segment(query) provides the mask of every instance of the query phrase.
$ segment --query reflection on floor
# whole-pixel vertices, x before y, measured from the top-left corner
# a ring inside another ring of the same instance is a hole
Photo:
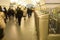
[[[3,40],[37,40],[36,29],[35,30],[34,18],[34,14],[32,14],[31,18],[26,17],[26,19],[25,21],[23,17],[21,23],[21,26],[18,26],[18,22],[17,24],[15,19],[15,22],[13,19],[8,22],[7,25],[5,32],[5,38],[4,36]]]

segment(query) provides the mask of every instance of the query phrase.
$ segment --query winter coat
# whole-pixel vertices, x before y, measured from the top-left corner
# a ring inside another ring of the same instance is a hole
[[[21,18],[23,15],[23,11],[20,9],[15,10],[17,11],[16,18]]]
[[[13,18],[15,13],[13,9],[9,9],[7,15],[9,16],[7,17],[13,16]]]

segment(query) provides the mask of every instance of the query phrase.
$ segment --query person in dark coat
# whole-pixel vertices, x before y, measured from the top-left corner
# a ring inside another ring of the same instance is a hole
[[[2,7],[0,5],[0,11],[2,11]]]
[[[22,12],[21,8],[17,7],[16,11],[17,11],[16,17],[18,20],[19,25],[21,25],[21,19],[23,15],[23,10]]]
[[[33,11],[34,10],[27,8],[28,17],[31,17]]]
[[[7,14],[7,15],[9,18],[10,20],[12,16],[13,17],[14,17],[15,11],[11,8],[9,8]]]
[[[7,10],[4,6],[3,10],[5,17],[5,22],[6,24],[7,14]]]

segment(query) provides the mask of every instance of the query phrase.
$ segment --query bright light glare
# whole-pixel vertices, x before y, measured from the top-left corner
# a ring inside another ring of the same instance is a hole
[[[22,5],[26,6],[27,5],[29,1],[27,0],[10,0],[11,3],[15,3],[14,2],[18,4],[19,6],[19,4]],[[35,5],[39,2],[41,1],[39,0],[30,0],[30,3],[34,5]],[[27,1],[28,1],[28,2],[27,3]]]
[[[41,1],[39,0],[31,0],[33,5],[35,5],[39,2]]]
[[[23,1],[19,1],[18,4],[26,6],[27,4],[27,3]]]
[[[36,2],[40,2],[40,0],[36,0]]]
[[[16,2],[17,4],[18,0],[10,0],[11,4],[12,3]]]

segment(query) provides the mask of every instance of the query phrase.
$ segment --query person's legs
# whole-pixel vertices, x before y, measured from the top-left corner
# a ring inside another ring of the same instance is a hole
[[[11,16],[9,16],[9,20],[11,20]]]
[[[32,13],[30,13],[30,18],[32,15]]]
[[[8,19],[6,14],[5,22],[7,22],[7,18]]]
[[[7,15],[5,15],[5,19],[4,20],[6,24],[7,22]]]
[[[6,17],[4,20],[5,24],[6,22]]]
[[[21,16],[19,19],[18,17],[18,22],[20,26],[21,24]]]
[[[20,21],[18,17],[18,24],[19,26],[19,21]]]
[[[28,13],[28,18],[30,18],[30,13]]]
[[[30,15],[31,17],[31,12]]]

